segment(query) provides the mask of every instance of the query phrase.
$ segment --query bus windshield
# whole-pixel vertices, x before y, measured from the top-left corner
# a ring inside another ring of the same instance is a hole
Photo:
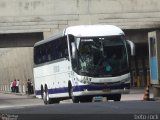
[[[106,37],[98,37],[76,38],[77,54],[78,58],[77,56],[78,65],[76,65],[77,69],[77,71],[80,75],[92,76],[96,77],[116,76],[122,74],[123,74],[129,70],[127,53],[127,49],[125,41],[124,36],[108,36]]]

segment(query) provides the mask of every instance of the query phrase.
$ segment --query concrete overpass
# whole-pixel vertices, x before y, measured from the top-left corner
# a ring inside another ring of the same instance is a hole
[[[16,0],[0,0],[0,37],[2,42],[1,47],[5,46],[9,45],[4,42],[8,40],[3,41],[3,37],[5,40],[7,36],[3,34],[11,34],[15,33],[16,35],[11,38],[16,38],[20,41],[23,41],[23,45],[27,40],[23,40],[27,36],[32,36],[28,39],[40,40],[38,36],[42,36],[35,33],[44,33],[43,34],[44,38],[48,36],[53,33],[63,29],[68,26],[74,25],[85,24],[113,24],[118,26],[128,31],[131,29],[133,30],[137,29],[141,29],[143,34],[145,34],[142,29],[154,29],[160,27],[160,0],[122,0],[124,1],[116,0],[65,0],[61,1],[57,0]],[[137,42],[143,41],[144,37],[142,37],[135,32],[130,32],[128,37]],[[29,34],[29,33],[36,34],[35,36]],[[20,36],[21,34],[22,39],[19,37],[17,38],[16,36]],[[21,46],[22,42],[18,45]]]
[[[0,0],[0,48],[15,47],[32,47],[35,42],[47,37],[54,33],[59,31],[63,29],[68,26],[74,25],[87,24],[112,24],[118,26],[124,30],[126,34],[127,38],[137,43],[147,43],[147,32],[160,28],[160,0],[97,0],[36,0]],[[32,48],[24,48],[28,50],[20,50],[23,48],[18,48],[7,53],[0,58],[1,63],[0,64],[0,72],[2,84],[8,85],[10,81],[16,78],[20,79],[24,85],[27,78],[33,78],[32,71]],[[139,61],[143,61],[142,67],[147,66],[145,61],[146,56],[134,63],[138,67]],[[29,58],[27,62],[25,58]],[[14,64],[16,60],[18,64]],[[13,51],[17,52],[14,55]],[[143,44],[139,44],[141,45],[145,48]],[[18,67],[21,66],[22,68]],[[144,45],[147,46],[147,44]],[[2,88],[5,89],[5,87]]]

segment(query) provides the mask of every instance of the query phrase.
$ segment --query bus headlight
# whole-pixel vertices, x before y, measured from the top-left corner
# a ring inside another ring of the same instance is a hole
[[[76,77],[76,81],[77,80],[82,83],[86,84],[87,83],[91,83],[91,78],[87,77],[88,76],[84,76],[80,78]]]

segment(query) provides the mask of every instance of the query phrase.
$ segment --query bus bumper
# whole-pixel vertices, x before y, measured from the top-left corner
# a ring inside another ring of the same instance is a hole
[[[79,86],[76,88],[75,86],[74,91],[74,95],[77,96],[81,96],[85,95],[83,96],[90,95],[101,95],[116,94],[128,94],[130,91],[130,83],[124,83],[126,84],[121,84],[114,86],[99,86],[93,85]]]

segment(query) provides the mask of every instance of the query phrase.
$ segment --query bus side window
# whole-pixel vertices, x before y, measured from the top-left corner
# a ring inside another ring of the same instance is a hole
[[[51,48],[50,44],[47,43],[45,47],[46,51],[46,61],[51,61]]]
[[[69,57],[68,52],[68,48],[67,39],[65,37],[64,49],[64,57],[68,59]]]
[[[41,62],[41,55],[40,50],[39,50],[36,57],[37,57],[37,63],[40,64]]]
[[[54,56],[54,58],[57,59],[59,59],[59,54],[58,43],[56,47],[55,45]]]
[[[43,47],[42,52],[41,56],[42,54],[42,63],[46,62],[45,61],[45,49]]]
[[[36,53],[35,58],[35,62],[36,64],[40,64],[42,62],[41,55],[41,51],[40,47],[36,47],[35,50],[35,55]]]
[[[62,45],[61,44],[62,48],[61,46],[62,57],[64,58],[68,58],[68,49],[67,42],[66,38],[63,38],[61,43]]]
[[[49,50],[47,55],[48,61],[51,61],[51,51]]]
[[[55,45],[56,41],[51,41],[53,42],[49,44],[51,44],[51,52],[50,50],[51,56],[51,60],[55,60],[56,58],[56,54],[57,50],[56,52],[57,47],[56,49],[56,43]]]
[[[39,52],[36,46],[34,49],[34,63],[37,64],[39,63],[38,59],[39,55]]]

